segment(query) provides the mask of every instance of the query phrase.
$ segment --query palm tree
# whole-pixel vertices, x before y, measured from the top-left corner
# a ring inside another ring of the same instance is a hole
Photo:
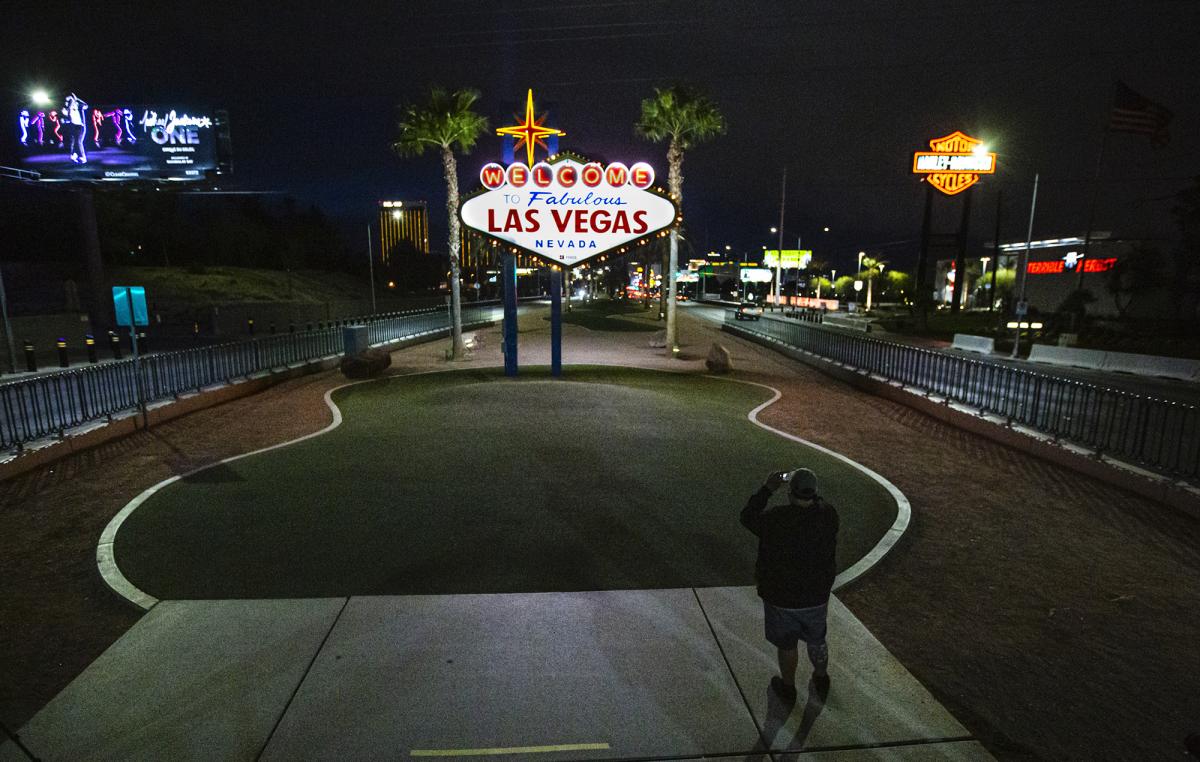
[[[459,195],[455,151],[465,154],[473,148],[478,138],[487,128],[487,118],[476,113],[471,109],[480,96],[479,91],[464,88],[451,92],[435,86],[425,102],[404,107],[402,118],[398,125],[398,137],[392,144],[393,151],[402,156],[420,156],[429,148],[440,149],[447,190],[447,207],[449,218],[449,253],[452,324],[452,339],[451,358],[456,359],[463,355],[460,273],[460,223],[458,215]]]
[[[861,275],[867,282],[866,310],[869,312],[872,308],[872,288],[874,279],[880,275],[887,264],[885,260],[879,258],[863,257],[861,264],[862,270]]]
[[[826,262],[815,257],[810,257],[805,269],[803,275],[808,278],[808,283],[811,287],[815,283],[816,293],[816,298],[819,300],[821,296],[821,289],[824,282],[829,282],[821,277],[821,272],[825,270],[828,266]],[[798,272],[797,281],[797,292],[799,289],[801,276]]]
[[[676,204],[682,206],[682,166],[685,150],[725,132],[726,124],[723,115],[709,98],[687,86],[677,85],[666,88],[655,88],[655,95],[641,102],[641,117],[636,127],[639,134],[654,142],[668,141],[669,190]],[[678,228],[672,227],[669,236],[666,343],[669,353],[678,351],[676,320],[676,272],[678,268]]]

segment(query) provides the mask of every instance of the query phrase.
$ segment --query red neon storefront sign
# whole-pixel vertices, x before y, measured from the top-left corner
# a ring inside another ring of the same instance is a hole
[[[1054,274],[1066,272],[1064,260],[1049,260],[1047,261],[1035,261],[1027,263],[1027,274]],[[1082,269],[1086,273],[1110,271],[1115,265],[1117,258],[1100,258],[1098,259],[1084,259]]]

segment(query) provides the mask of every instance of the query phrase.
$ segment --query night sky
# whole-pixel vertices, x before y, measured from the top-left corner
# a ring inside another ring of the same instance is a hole
[[[1004,188],[1003,238],[1023,238],[1034,171],[1042,174],[1035,238],[1081,234],[1086,226],[1095,166],[1117,79],[1174,112],[1169,146],[1156,150],[1145,136],[1113,134],[1103,168],[1096,228],[1129,237],[1171,237],[1170,197],[1200,172],[1200,151],[1194,139],[1200,114],[1200,3],[1193,0],[853,2],[698,2],[694,0],[533,0],[499,3],[441,0],[385,3],[21,3],[8,6],[0,55],[10,113],[31,88],[72,89],[91,102],[176,103],[227,108],[233,127],[235,174],[226,187],[291,193],[342,219],[368,221],[377,198],[425,198],[432,204],[435,243],[444,239],[444,189],[437,157],[402,160],[389,153],[399,104],[418,98],[432,84],[477,87],[492,128],[511,123],[531,86],[540,107],[553,106],[552,125],[568,132],[561,147],[614,160],[651,160],[665,182],[665,148],[635,137],[639,103],[656,86],[683,80],[706,90],[728,117],[728,134],[689,153],[685,165],[685,220],[697,249],[759,250],[778,220],[781,169],[788,167],[786,246],[794,246],[797,233],[834,266],[851,264],[859,248],[880,251],[898,265],[912,262],[920,229],[923,185],[909,173],[912,152],[956,128],[983,139],[999,154],[999,173],[976,188],[973,233],[978,241],[992,238],[998,188]],[[479,164],[498,157],[500,140],[489,134],[460,165],[463,189],[474,188]],[[957,223],[956,201],[939,205],[947,231]]]

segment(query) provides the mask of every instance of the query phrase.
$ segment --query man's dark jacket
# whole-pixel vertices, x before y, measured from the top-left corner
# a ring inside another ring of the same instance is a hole
[[[807,608],[827,603],[836,573],[835,556],[839,519],[835,508],[818,497],[809,506],[795,506],[790,503],[766,507],[772,491],[764,487],[751,497],[740,515],[741,523],[759,538],[756,574],[758,595],[768,603],[783,608]]]

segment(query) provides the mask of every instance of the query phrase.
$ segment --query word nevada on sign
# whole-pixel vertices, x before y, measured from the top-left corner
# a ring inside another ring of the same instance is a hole
[[[558,154],[530,166],[518,162],[506,167],[492,162],[484,166],[479,174],[482,188],[468,197],[460,206],[459,217],[465,226],[493,240],[536,256],[567,269],[608,253],[619,253],[664,232],[679,220],[678,208],[668,194],[654,186],[654,169],[644,161],[629,166],[616,162],[605,165],[569,154]]]
[[[959,131],[947,135],[930,141],[931,151],[915,152],[913,160],[913,173],[927,175],[928,182],[944,194],[954,195],[965,190],[977,182],[980,174],[990,174],[996,171],[996,153],[986,151],[983,141],[970,137]]]

